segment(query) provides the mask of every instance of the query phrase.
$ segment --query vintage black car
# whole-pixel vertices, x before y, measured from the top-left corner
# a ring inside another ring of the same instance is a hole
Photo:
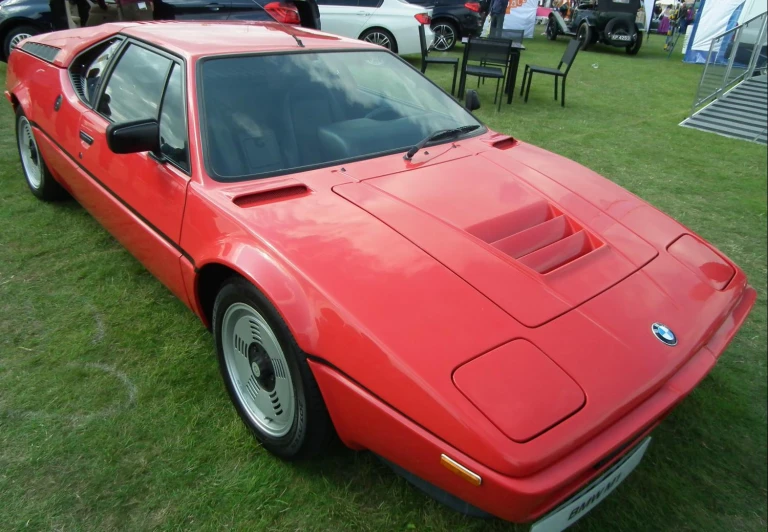
[[[641,7],[641,0],[593,0],[579,4],[568,21],[564,20],[561,13],[555,10],[550,13],[546,30],[548,40],[555,40],[558,35],[575,36],[581,43],[581,49],[585,50],[594,43],[601,43],[612,46],[624,48],[629,55],[636,55],[642,46],[642,33],[644,29],[643,15],[638,14]]]

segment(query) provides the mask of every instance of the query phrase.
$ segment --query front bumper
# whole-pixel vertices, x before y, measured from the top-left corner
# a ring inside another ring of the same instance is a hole
[[[655,393],[628,414],[572,453],[533,475],[517,478],[502,475],[452,447],[379,400],[348,377],[331,367],[315,360],[309,362],[317,380],[339,436],[352,449],[368,449],[472,505],[505,520],[520,522],[536,519],[554,508],[614,464],[633,446],[653,430],[675,406],[683,400],[714,366],[717,360],[746,318],[756,299],[756,291],[748,286],[739,301],[714,335]],[[475,487],[440,464],[443,454],[480,476],[483,482]]]

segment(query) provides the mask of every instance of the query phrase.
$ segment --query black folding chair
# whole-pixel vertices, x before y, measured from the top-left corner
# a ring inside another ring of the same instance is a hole
[[[428,64],[452,64],[454,67],[453,81],[452,85],[451,94],[453,95],[455,91],[459,60],[458,58],[450,57],[428,57],[429,51],[433,48],[427,46],[426,41],[424,26],[420,23],[418,27],[421,49],[421,72],[425,74]]]
[[[524,36],[524,30],[509,29],[493,28],[491,31],[490,38],[509,40],[515,43],[522,43]],[[484,66],[490,65],[497,66],[493,61],[481,61],[481,65]],[[478,87],[480,84],[480,79],[478,79]],[[484,78],[482,78],[482,81],[484,85]]]
[[[499,93],[499,87],[506,77],[509,65],[512,47],[512,41],[504,39],[497,39],[470,37],[465,47],[464,54],[464,61],[462,73],[462,81],[460,85],[460,92],[463,92],[465,80],[467,75],[475,76],[479,78],[497,78],[497,83],[494,100],[494,105],[499,100],[498,106],[500,110],[501,100]],[[478,61],[480,65],[470,65],[469,61]],[[463,98],[463,93],[458,96]]]
[[[558,85],[557,87],[558,78],[562,78],[562,87],[561,104],[564,108],[565,96],[565,86],[568,73],[579,50],[580,41],[576,39],[572,39],[569,43],[565,51],[557,68],[546,67],[542,66],[526,64],[523,80],[521,85],[520,96],[525,88],[525,101],[527,103],[533,74],[538,73],[554,76],[554,99],[558,100]],[[564,64],[566,67],[564,71],[560,70]],[[526,85],[526,77],[527,79],[527,88]]]

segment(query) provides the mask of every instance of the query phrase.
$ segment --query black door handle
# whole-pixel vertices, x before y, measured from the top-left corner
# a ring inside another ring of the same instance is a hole
[[[80,131],[79,135],[81,140],[85,142],[86,144],[91,145],[93,144],[94,140],[91,136],[82,131]]]

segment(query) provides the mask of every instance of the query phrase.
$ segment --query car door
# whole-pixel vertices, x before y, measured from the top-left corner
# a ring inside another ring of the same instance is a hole
[[[95,206],[102,223],[157,277],[182,299],[187,301],[178,260],[184,255],[179,245],[186,190],[190,178],[184,81],[185,77],[184,63],[178,59],[141,43],[127,41],[110,67],[94,107],[83,112],[80,121],[79,163],[101,186],[107,194],[106,200]],[[115,154],[109,149],[106,139],[106,128],[113,123],[122,123],[145,118],[156,118],[160,124],[160,153]],[[125,216],[125,209],[133,216]]]
[[[358,0],[319,0],[318,2],[322,27],[323,31],[341,36],[353,38],[358,38],[363,30],[363,27],[371,13],[371,9],[366,7],[361,7]]]
[[[230,16],[231,0],[161,0],[154,3],[155,16],[157,19],[168,20],[221,20],[226,19]]]

